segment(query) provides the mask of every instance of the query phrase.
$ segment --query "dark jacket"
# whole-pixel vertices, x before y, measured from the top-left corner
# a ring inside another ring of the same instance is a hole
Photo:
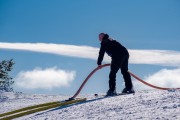
[[[129,54],[126,48],[120,44],[120,43],[115,40],[103,39],[101,43],[101,48],[100,46],[99,54],[97,62],[98,65],[101,65],[105,52],[113,59],[121,59],[125,56],[129,56]]]

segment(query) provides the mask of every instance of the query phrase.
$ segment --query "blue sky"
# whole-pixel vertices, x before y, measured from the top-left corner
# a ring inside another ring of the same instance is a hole
[[[92,70],[97,67],[96,59],[100,45],[98,39],[98,34],[101,32],[106,32],[114,39],[118,40],[122,44],[130,50],[130,59],[129,70],[133,72],[148,82],[164,87],[180,87],[180,83],[177,78],[180,78],[180,24],[180,0],[174,0],[120,0],[66,0],[0,0],[0,52],[1,60],[13,58],[16,64],[11,74],[15,81],[14,90],[29,93],[56,94],[74,94],[83,81]],[[108,81],[109,67],[99,70],[88,82],[84,89],[83,87],[82,93],[91,93],[106,92],[108,89]],[[123,80],[119,71],[117,77],[117,91],[121,91],[123,88]],[[144,88],[144,85],[138,83],[133,79],[135,89],[139,89]],[[103,63],[109,63],[111,59],[106,57]]]

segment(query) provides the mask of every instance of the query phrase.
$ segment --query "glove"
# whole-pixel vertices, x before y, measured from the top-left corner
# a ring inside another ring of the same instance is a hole
[[[100,65],[98,65],[98,68],[101,69],[103,67]]]

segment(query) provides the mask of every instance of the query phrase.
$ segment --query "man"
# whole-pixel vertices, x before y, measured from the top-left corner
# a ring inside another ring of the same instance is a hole
[[[109,80],[109,90],[107,92],[107,96],[112,96],[117,94],[116,91],[116,73],[117,73],[120,68],[123,76],[125,83],[125,87],[122,92],[123,93],[134,93],[133,87],[130,74],[128,72],[128,64],[129,54],[126,48],[120,44],[120,43],[115,40],[111,40],[113,39],[109,38],[109,35],[104,33],[100,33],[99,35],[99,39],[101,42],[101,46],[99,52],[98,61],[97,59],[97,64],[100,66],[102,62],[105,52],[112,58],[110,69]]]

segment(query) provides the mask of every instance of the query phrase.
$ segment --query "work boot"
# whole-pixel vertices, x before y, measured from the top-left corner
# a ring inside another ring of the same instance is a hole
[[[134,89],[133,88],[129,89],[128,88],[124,88],[122,92],[123,93],[129,94],[134,93],[135,93]]]
[[[116,90],[113,90],[113,91],[109,89],[107,92],[106,96],[113,96],[117,95]]]

